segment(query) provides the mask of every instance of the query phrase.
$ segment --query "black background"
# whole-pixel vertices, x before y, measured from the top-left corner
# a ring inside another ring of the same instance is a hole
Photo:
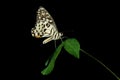
[[[53,71],[50,75],[46,76],[41,75],[40,71],[45,68],[44,64],[48,57],[53,53],[55,49],[54,45],[54,41],[51,42],[44,45],[42,45],[42,41],[45,39],[36,39],[31,36],[31,28],[34,27],[36,20],[36,12],[40,5],[41,6],[45,7],[55,20],[57,27],[59,31],[64,33],[64,36],[66,36],[70,38],[75,38],[80,42],[81,48],[88,52],[100,60],[114,72],[120,77],[120,73],[119,69],[120,65],[119,59],[120,61],[119,55],[120,51],[119,50],[119,37],[118,14],[118,6],[112,2],[97,1],[81,1],[73,0],[69,1],[61,0],[29,0],[23,1],[21,0],[17,1],[10,2],[9,6],[8,6],[3,9],[5,13],[5,19],[4,17],[5,23],[5,29],[7,34],[4,39],[6,44],[4,52],[5,53],[5,57],[6,58],[2,59],[4,64],[5,64],[5,69],[3,69],[3,71],[5,75],[5,77],[15,79],[19,79],[46,80],[65,80],[69,79],[78,80],[85,80],[89,79],[96,80],[100,79],[101,80],[116,80],[116,78],[108,72],[105,68],[95,61],[83,53],[81,51],[80,55],[80,59],[79,60],[70,55],[63,49],[57,59],[54,70]],[[57,45],[59,45],[61,40],[57,40]],[[10,22],[8,23],[5,22]]]

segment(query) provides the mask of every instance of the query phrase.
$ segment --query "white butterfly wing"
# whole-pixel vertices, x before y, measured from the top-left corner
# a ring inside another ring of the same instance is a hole
[[[41,36],[44,37],[48,37],[52,36],[51,32],[55,31],[58,32],[56,25],[53,19],[46,9],[42,7],[40,7],[37,12],[37,16],[36,27],[40,33]]]
[[[31,32],[33,37],[40,38],[45,37],[49,37],[43,41],[43,45],[44,44],[51,41],[52,40],[56,40],[61,38],[62,34],[58,32],[58,30],[55,23],[53,18],[52,17],[45,8],[41,7],[40,7],[37,12],[36,23],[34,28],[32,28]]]

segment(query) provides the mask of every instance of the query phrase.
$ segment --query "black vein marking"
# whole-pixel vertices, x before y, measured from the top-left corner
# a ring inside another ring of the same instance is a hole
[[[47,29],[42,30],[45,32]]]
[[[40,34],[41,33],[37,33],[39,37]]]
[[[40,25],[38,25],[39,27],[40,29]]]
[[[38,32],[38,30],[35,31]]]
[[[57,35],[57,32],[55,32],[54,37],[55,39]]]
[[[49,34],[53,35],[53,29],[52,27]]]
[[[42,28],[45,28],[45,24],[42,24]]]
[[[38,29],[40,30],[40,24]]]
[[[53,34],[52,34],[54,38],[55,32],[53,28]]]
[[[42,17],[41,21],[44,22],[46,21],[46,18],[44,17]]]
[[[48,23],[46,25],[48,29],[50,26],[50,24]]]
[[[44,35],[44,32],[41,32],[41,35]]]

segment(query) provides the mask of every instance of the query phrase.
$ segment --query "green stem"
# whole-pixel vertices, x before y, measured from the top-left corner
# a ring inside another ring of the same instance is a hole
[[[93,56],[82,49],[81,50],[81,51],[93,59],[99,63],[104,67],[115,77],[119,80],[120,80],[120,78],[112,71],[104,64],[99,60]]]

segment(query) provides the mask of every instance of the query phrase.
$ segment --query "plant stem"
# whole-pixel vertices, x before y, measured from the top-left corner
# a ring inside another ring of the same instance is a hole
[[[120,78],[112,71],[104,64],[99,60],[93,56],[82,49],[81,50],[81,51],[93,59],[99,63],[104,67],[115,77],[119,80],[120,80]]]

